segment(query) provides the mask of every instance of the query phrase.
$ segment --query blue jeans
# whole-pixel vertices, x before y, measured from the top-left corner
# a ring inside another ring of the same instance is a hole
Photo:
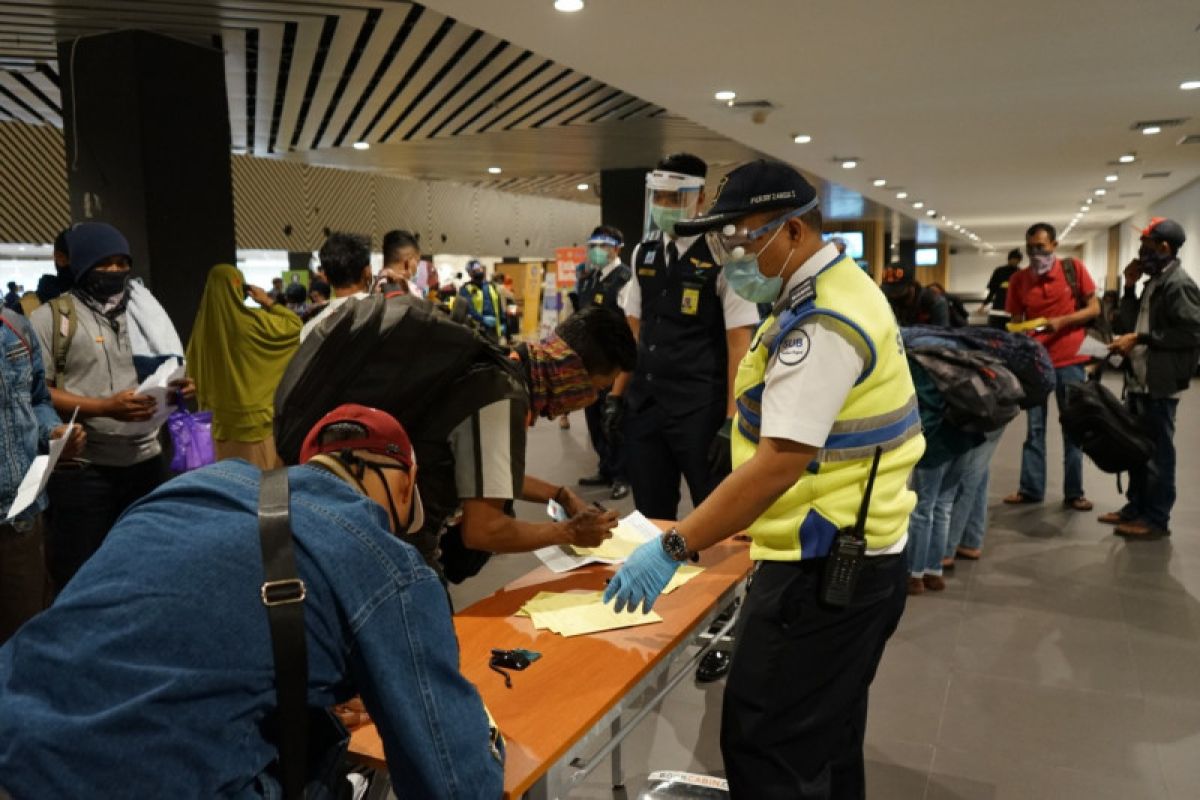
[[[946,547],[946,538],[950,522],[950,515],[956,484],[947,479],[957,459],[935,466],[923,467],[919,465],[913,470],[913,489],[917,495],[917,502],[910,516],[908,534],[907,555],[910,575],[917,578],[925,574],[941,575],[942,571],[941,561]]]
[[[1027,434],[1023,447],[1019,490],[1021,494],[1032,500],[1039,501],[1044,499],[1046,479],[1045,448],[1047,403],[1027,410],[1028,425]],[[1082,481],[1082,451],[1068,440],[1064,431],[1063,436],[1064,460],[1064,498],[1070,500],[1084,496]],[[1055,368],[1055,394],[1060,416],[1065,403],[1066,385],[1083,383],[1086,376],[1081,364]]]
[[[1176,498],[1176,454],[1173,442],[1178,398],[1152,398],[1145,394],[1130,393],[1125,400],[1131,412],[1137,415],[1155,443],[1155,453],[1148,464],[1130,471],[1129,487],[1126,495],[1128,502],[1120,512],[1121,516],[1130,519],[1139,519],[1156,528],[1169,531],[1170,513]]]
[[[946,557],[952,557],[959,546],[974,549],[981,549],[987,523],[990,462],[1005,429],[1001,428],[986,435],[985,441],[962,456],[961,476],[953,503],[945,553]]]

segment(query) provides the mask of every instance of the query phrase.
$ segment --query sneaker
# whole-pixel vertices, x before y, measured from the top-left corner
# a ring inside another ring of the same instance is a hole
[[[1084,512],[1090,511],[1094,508],[1094,504],[1083,495],[1078,497],[1064,499],[1063,503],[1064,507],[1074,510]]]
[[[942,575],[927,574],[923,575],[922,581],[925,589],[936,592],[942,591],[947,587]]]
[[[909,576],[907,580],[907,595],[918,595],[924,593],[925,589],[925,586],[922,578],[918,577]]]
[[[619,500],[624,498],[630,494],[631,489],[628,483],[621,481],[617,481],[613,483],[610,495],[611,500]]]
[[[1120,511],[1111,511],[1098,516],[1098,521],[1104,524],[1113,525],[1119,525],[1128,522],[1133,521],[1121,515]]]

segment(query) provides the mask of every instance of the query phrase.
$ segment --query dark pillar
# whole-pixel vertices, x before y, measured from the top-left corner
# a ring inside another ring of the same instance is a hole
[[[605,170],[601,172],[601,218],[603,223],[616,227],[622,231],[626,242],[621,258],[628,264],[634,247],[642,239],[644,230],[645,198],[645,176],[652,168],[638,168]]]
[[[135,29],[61,42],[58,47],[72,219],[108,222],[120,229],[130,242],[135,275],[141,276],[167,311],[186,346],[209,268],[218,263],[236,263],[230,152],[230,136],[223,53],[210,47]]]

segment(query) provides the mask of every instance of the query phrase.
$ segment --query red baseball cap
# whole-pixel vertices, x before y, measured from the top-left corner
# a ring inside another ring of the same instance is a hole
[[[395,460],[407,470],[411,470],[416,464],[416,457],[410,440],[402,425],[391,415],[381,410],[356,404],[343,404],[324,416],[315,424],[306,437],[301,449],[300,462],[304,464],[317,455],[348,450],[363,450]],[[336,440],[323,443],[319,442],[322,431],[338,423],[351,423],[362,427],[365,433],[361,438]],[[420,529],[424,521],[423,504],[418,491],[414,487],[413,496],[413,517],[408,532],[413,533]]]

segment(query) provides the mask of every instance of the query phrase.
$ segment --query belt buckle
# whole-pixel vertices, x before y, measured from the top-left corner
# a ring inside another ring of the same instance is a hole
[[[281,580],[264,582],[260,589],[260,596],[264,605],[268,607],[272,607],[303,602],[306,597],[306,586],[302,579],[294,578]]]

